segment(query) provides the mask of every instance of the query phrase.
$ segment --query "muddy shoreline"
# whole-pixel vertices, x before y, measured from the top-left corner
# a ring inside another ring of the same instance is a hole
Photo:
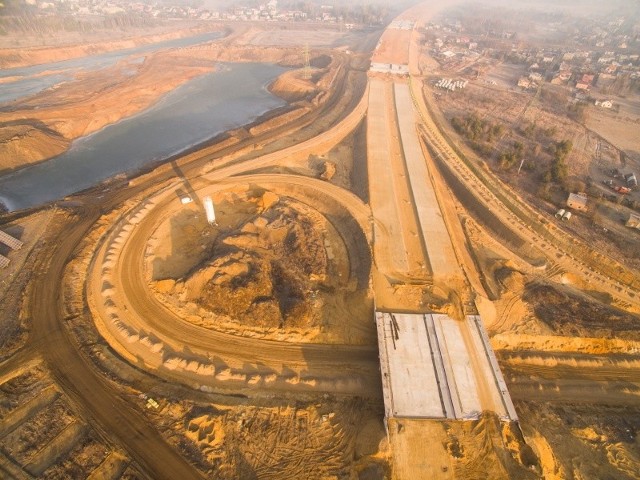
[[[170,156],[150,163],[142,167],[119,173],[69,196],[47,203],[47,204],[10,212],[0,199],[0,211],[3,221],[11,221],[39,210],[47,206],[61,202],[70,197],[82,196],[102,191],[105,187],[118,182],[121,177],[127,181],[150,172],[160,167],[203,149],[215,146],[234,137],[234,132],[246,131],[297,109],[294,105],[289,104],[266,112],[253,121],[234,129],[217,134],[206,140]],[[4,175],[17,172],[51,160],[50,158],[45,160],[9,170],[0,171],[0,177]]]

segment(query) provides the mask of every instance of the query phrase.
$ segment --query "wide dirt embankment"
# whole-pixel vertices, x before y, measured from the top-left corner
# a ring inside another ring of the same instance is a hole
[[[58,32],[47,39],[48,45],[42,46],[42,37],[32,37],[22,34],[7,35],[0,40],[0,68],[5,69],[23,67],[61,61],[152,44],[168,40],[189,37],[207,31],[224,29],[221,25],[191,24],[185,24],[177,29],[175,25],[166,25],[153,28],[133,29],[128,35],[118,39],[113,39],[118,33],[111,30],[101,32],[83,33]]]

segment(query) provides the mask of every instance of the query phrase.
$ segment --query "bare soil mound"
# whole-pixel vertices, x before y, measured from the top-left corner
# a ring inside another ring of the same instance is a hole
[[[546,284],[530,283],[525,288],[523,300],[531,306],[536,317],[543,322],[558,335],[569,336],[603,337],[608,338],[614,337],[628,339],[640,339],[640,322],[638,317],[589,298],[563,289],[562,290]]]
[[[270,92],[276,95],[291,103],[303,100],[311,100],[318,92],[318,88],[311,80],[303,78],[303,72],[299,70],[286,72],[280,76],[276,80],[270,87]]]
[[[67,149],[70,142],[56,132],[41,126],[32,125],[27,122],[23,123],[0,123],[0,171],[21,167],[35,159],[41,159],[61,153]]]
[[[315,229],[311,219],[290,206],[278,205],[243,224],[238,228],[216,239],[209,259],[184,279],[183,299],[194,303],[216,314],[228,316],[259,326],[269,328],[291,326],[299,327],[313,322],[313,304],[318,289],[328,287],[323,281],[327,273],[328,263],[321,233]]]
[[[517,402],[517,407],[524,433],[540,461],[544,478],[552,479],[569,478],[595,478],[636,479],[640,478],[640,454],[637,436],[640,429],[640,410],[636,407],[581,404],[564,404],[556,405],[539,402]]]
[[[366,281],[361,282],[357,247],[351,237],[353,225],[332,211],[324,212],[325,205],[319,204],[319,209],[305,202],[253,185],[242,185],[213,195],[218,225],[213,227],[207,223],[202,210],[195,202],[179,208],[162,220],[149,240],[146,258],[146,274],[150,289],[165,306],[175,312],[179,318],[194,325],[235,335],[293,342],[368,344],[375,342],[375,329],[371,324],[373,301]]]

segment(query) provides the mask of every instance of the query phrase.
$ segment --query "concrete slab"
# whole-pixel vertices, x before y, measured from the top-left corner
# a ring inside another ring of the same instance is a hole
[[[18,250],[23,247],[23,242],[15,238],[3,231],[0,231],[0,242],[3,243],[8,246],[12,249],[14,250]]]
[[[419,314],[376,312],[376,316],[386,418],[476,419],[483,410],[493,411],[505,420],[518,420],[499,368],[479,316],[469,316],[463,321],[455,320],[444,314]]]
[[[433,315],[444,362],[450,366],[451,376],[448,380],[451,394],[457,418],[476,418],[482,410],[478,386],[472,364],[469,350],[462,334],[461,326],[467,327],[463,322],[456,321],[445,315]]]
[[[370,203],[374,218],[374,254],[376,261],[384,264],[387,257],[391,263],[391,269],[400,272],[407,272],[409,268],[405,244],[399,212],[398,196],[395,191],[394,178],[390,154],[389,109],[386,91],[388,84],[380,80],[371,79],[369,95],[369,112],[367,118],[367,136],[368,174],[370,198]]]
[[[376,312],[376,319],[379,337],[383,340],[381,345],[380,356],[383,374],[383,388],[387,390],[385,401],[391,403],[385,405],[388,417],[431,418],[443,418],[445,414],[441,399],[426,325],[422,314],[395,314]]]
[[[418,137],[416,129],[412,98],[408,84],[394,83],[398,124],[412,192],[420,226],[434,277],[447,278],[457,277],[462,278],[462,273],[457,260],[428,172],[426,163]]]
[[[424,315],[425,323],[430,343],[436,376],[438,380],[438,385],[440,390],[443,407],[446,418],[456,418],[456,410],[453,403],[451,395],[451,389],[449,383],[449,378],[453,378],[453,375],[448,364],[445,368],[445,363],[442,355],[441,348],[433,317],[433,315]],[[449,368],[448,372],[446,367]]]

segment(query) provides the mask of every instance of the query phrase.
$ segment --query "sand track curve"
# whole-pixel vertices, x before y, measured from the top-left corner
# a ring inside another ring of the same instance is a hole
[[[296,389],[348,393],[372,391],[378,387],[379,379],[376,346],[330,345],[282,342],[237,336],[200,327],[183,321],[161,303],[149,290],[144,275],[143,262],[148,239],[158,221],[181,206],[174,192],[175,186],[167,188],[129,211],[107,235],[94,259],[93,269],[87,289],[87,296],[91,310],[102,334],[120,355],[159,374],[204,390],[215,387],[243,391],[265,389]],[[371,266],[361,265],[369,255],[370,223],[370,210],[360,199],[350,192],[317,179],[287,175],[244,175],[214,182],[201,182],[196,190],[199,196],[223,190],[239,183],[249,183],[283,190],[300,201],[335,209],[329,213],[332,222],[342,232],[356,224],[360,230],[360,237],[342,234],[347,246],[354,280],[361,282],[357,272]],[[354,245],[354,238],[363,245]],[[323,202],[313,202],[321,197]]]

